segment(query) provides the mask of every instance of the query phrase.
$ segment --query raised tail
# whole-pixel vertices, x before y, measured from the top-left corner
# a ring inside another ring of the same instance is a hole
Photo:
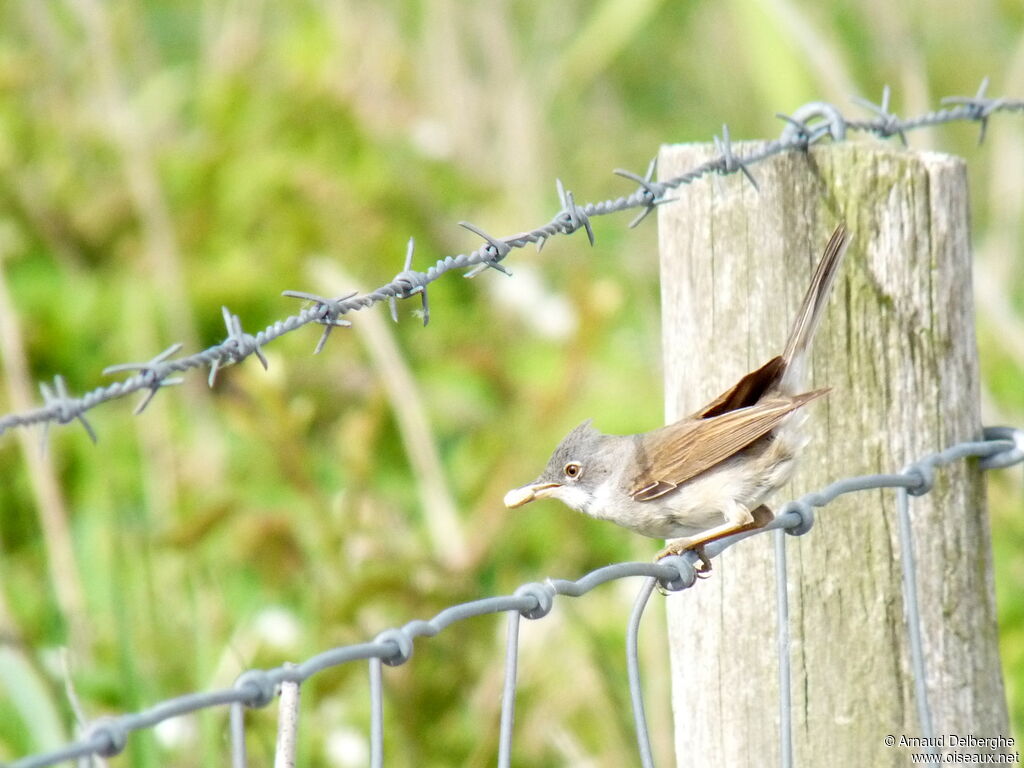
[[[803,389],[805,359],[827,304],[835,278],[842,263],[851,238],[845,224],[840,224],[833,233],[818,264],[792,329],[782,356],[784,367],[780,388],[784,393],[795,394]]]

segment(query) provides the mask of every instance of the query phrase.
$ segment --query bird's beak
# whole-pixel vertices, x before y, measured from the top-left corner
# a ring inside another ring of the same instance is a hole
[[[511,490],[504,496],[504,503],[506,507],[510,509],[519,507],[537,499],[550,496],[552,491],[562,485],[558,483],[534,483]]]

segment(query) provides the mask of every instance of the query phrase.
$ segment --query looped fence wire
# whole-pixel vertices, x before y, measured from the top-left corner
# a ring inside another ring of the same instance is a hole
[[[640,763],[645,768],[654,767],[642,693],[638,646],[641,618],[656,585],[666,592],[679,592],[696,584],[696,553],[688,552],[653,563],[627,562],[602,567],[575,580],[554,579],[521,585],[512,595],[491,597],[451,606],[429,620],[417,620],[381,632],[370,642],[331,649],[302,662],[265,670],[252,669],[241,674],[232,688],[175,697],[138,713],[99,719],[85,729],[83,738],[57,750],[22,758],[7,768],[38,768],[94,755],[108,757],[125,750],[131,733],[177,716],[219,706],[230,706],[229,724],[233,767],[246,766],[244,709],[267,707],[284,682],[297,687],[281,699],[282,709],[278,739],[294,745],[298,719],[298,687],[316,673],[359,660],[369,661],[371,728],[371,766],[383,765],[383,665],[395,666],[410,662],[417,637],[434,637],[453,624],[479,616],[506,613],[508,620],[498,754],[499,768],[511,766],[519,643],[521,619],[540,620],[552,611],[558,596],[580,597],[606,582],[639,576],[644,578],[626,629],[626,660]],[[706,546],[706,555],[714,557],[743,539],[775,530],[777,637],[780,689],[780,765],[789,768],[793,763],[786,550],[784,533],[807,533],[813,525],[813,508],[826,506],[841,495],[874,489],[896,488],[907,629],[914,675],[919,727],[926,740],[933,736],[921,642],[914,555],[909,510],[911,496],[929,492],[935,471],[957,461],[975,458],[982,469],[999,469],[1024,462],[1024,428],[986,427],[982,440],[960,443],[910,462],[902,472],[844,478],[781,507],[779,515],[763,528],[738,534]]]
[[[900,118],[890,110],[890,90],[886,86],[879,105],[855,97],[854,102],[874,115],[869,120],[848,119],[836,105],[819,101],[808,103],[789,115],[779,115],[786,123],[779,138],[748,154],[734,153],[728,127],[723,125],[722,137],[713,137],[718,156],[684,173],[663,181],[654,181],[655,164],[652,160],[644,176],[619,169],[614,173],[638,185],[632,194],[601,202],[579,203],[558,179],[556,189],[561,208],[547,224],[501,239],[470,223],[460,224],[486,242],[474,251],[441,258],[424,272],[411,269],[413,242],[409,242],[403,269],[389,282],[367,294],[352,293],[331,299],[314,292],[287,290],[282,295],[311,302],[309,306],[253,335],[242,331],[241,319],[222,308],[228,337],[220,343],[192,355],[175,359],[181,345],[175,345],[145,364],[123,364],[106,367],[105,374],[137,371],[126,379],[75,397],[71,395],[60,376],[54,378],[54,390],[45,384],[39,385],[45,403],[37,408],[0,417],[0,435],[10,429],[34,424],[67,423],[77,419],[95,442],[96,433],[83,414],[102,403],[145,390],[146,394],[136,413],[142,410],[163,387],[181,382],[172,375],[196,368],[210,368],[209,385],[213,386],[218,369],[255,355],[266,369],[267,363],[261,348],[281,336],[311,323],[325,326],[314,352],[319,354],[333,329],[352,324],[342,316],[387,301],[391,306],[392,317],[397,321],[396,300],[420,295],[424,325],[430,320],[426,286],[450,271],[465,269],[470,278],[490,269],[510,274],[503,262],[512,250],[534,243],[540,249],[551,237],[571,235],[583,228],[591,244],[595,243],[591,218],[632,209],[641,210],[628,226],[635,227],[657,206],[673,200],[667,193],[709,175],[742,173],[756,189],[757,184],[750,167],[780,153],[805,150],[827,137],[836,142],[844,141],[851,132],[869,133],[883,139],[896,135],[906,145],[906,132],[928,126],[964,121],[979,123],[979,143],[984,137],[990,117],[999,112],[1024,112],[1024,100],[987,97],[987,77],[973,96],[944,98],[942,109],[911,118]]]

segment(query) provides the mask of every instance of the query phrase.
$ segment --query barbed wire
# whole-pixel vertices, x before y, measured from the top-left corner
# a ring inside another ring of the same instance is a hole
[[[479,249],[442,258],[424,272],[413,269],[414,239],[409,240],[402,271],[380,288],[365,294],[355,292],[331,298],[307,291],[285,290],[282,295],[310,302],[299,313],[280,320],[253,335],[244,331],[240,317],[221,307],[227,335],[224,341],[192,355],[174,359],[183,346],[176,343],[147,362],[118,364],[104,368],[103,375],[135,371],[128,379],[96,388],[80,397],[72,397],[61,374],[54,377],[52,385],[40,383],[43,405],[32,410],[0,416],[0,435],[14,427],[79,421],[94,443],[98,436],[84,414],[102,403],[138,392],[146,392],[134,412],[141,413],[160,389],[182,382],[172,375],[196,368],[210,368],[208,383],[212,386],[220,369],[255,355],[265,369],[268,364],[261,348],[276,339],[311,323],[324,327],[313,354],[320,353],[334,328],[351,326],[343,316],[388,301],[393,319],[397,322],[397,300],[420,296],[424,326],[429,322],[428,285],[452,270],[467,269],[463,276],[472,278],[489,269],[511,275],[502,263],[512,250],[534,243],[539,250],[550,238],[584,229],[591,244],[595,243],[591,218],[633,209],[641,211],[628,225],[635,228],[657,206],[673,200],[666,193],[711,174],[727,175],[741,172],[756,189],[757,183],[750,167],[770,157],[787,151],[803,151],[827,137],[842,142],[850,131],[869,133],[884,139],[895,135],[906,145],[906,132],[930,126],[963,121],[979,123],[979,143],[984,140],[989,118],[999,112],[1024,112],[1024,100],[987,97],[988,78],[984,79],[974,96],[942,98],[943,108],[913,118],[901,118],[890,110],[890,88],[885,86],[879,104],[857,97],[852,101],[876,116],[866,120],[847,119],[835,105],[820,101],[807,103],[790,115],[778,114],[786,124],[780,137],[754,152],[738,155],[733,150],[728,125],[714,140],[718,156],[668,180],[655,181],[656,162],[652,160],[643,176],[620,168],[613,172],[639,185],[629,196],[578,205],[572,192],[556,179],[557,196],[562,207],[546,225],[498,239],[468,221],[459,224],[486,241]]]
[[[85,727],[82,738],[55,750],[18,759],[7,768],[42,768],[61,762],[95,756],[110,757],[125,750],[130,733],[188,713],[223,706],[230,706],[229,725],[233,767],[247,766],[244,709],[267,707],[281,688],[278,746],[293,744],[298,724],[298,688],[312,676],[330,668],[361,660],[370,662],[370,766],[383,765],[383,665],[398,666],[412,659],[416,638],[435,636],[453,624],[473,617],[504,613],[508,615],[504,688],[501,705],[498,767],[507,768],[511,763],[520,619],[542,619],[553,609],[556,596],[580,597],[606,582],[637,576],[645,577],[627,625],[626,660],[640,762],[645,768],[654,766],[641,686],[638,647],[639,630],[644,610],[656,585],[666,592],[678,592],[692,587],[697,581],[697,554],[689,552],[653,563],[627,562],[602,567],[575,580],[554,579],[521,585],[512,595],[485,598],[448,607],[429,620],[415,620],[379,633],[372,641],[329,649],[298,664],[287,663],[269,670],[251,669],[242,673],[231,688],[189,694],[166,700],[138,713],[102,718]],[[973,457],[985,471],[1024,463],[1024,429],[993,427],[984,429],[982,440],[963,442],[917,459],[900,472],[844,478],[782,506],[774,520],[762,529],[746,532],[706,545],[706,555],[714,558],[743,539],[775,530],[778,653],[780,682],[780,764],[785,768],[792,766],[790,653],[785,534],[797,536],[807,534],[814,525],[814,508],[824,507],[841,495],[875,489],[896,488],[900,530],[904,597],[920,727],[926,740],[933,735],[927,698],[915,580],[916,567],[910,525],[909,498],[931,492],[936,469]]]

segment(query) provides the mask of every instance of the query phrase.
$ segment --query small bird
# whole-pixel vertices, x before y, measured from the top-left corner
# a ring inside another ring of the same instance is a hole
[[[510,509],[540,498],[554,498],[591,517],[608,520],[648,537],[674,540],[655,559],[694,549],[700,558],[704,576],[712,567],[702,547],[710,542],[768,524],[775,517],[763,502],[792,476],[796,457],[809,440],[802,428],[807,414],[799,409],[828,392],[829,388],[805,392],[806,360],[850,239],[844,224],[834,232],[817,267],[783,351],[696,412],[676,422],[642,434],[606,435],[593,428],[589,419],[570,432],[556,448],[540,476],[531,483],[507,492],[503,501]]]

